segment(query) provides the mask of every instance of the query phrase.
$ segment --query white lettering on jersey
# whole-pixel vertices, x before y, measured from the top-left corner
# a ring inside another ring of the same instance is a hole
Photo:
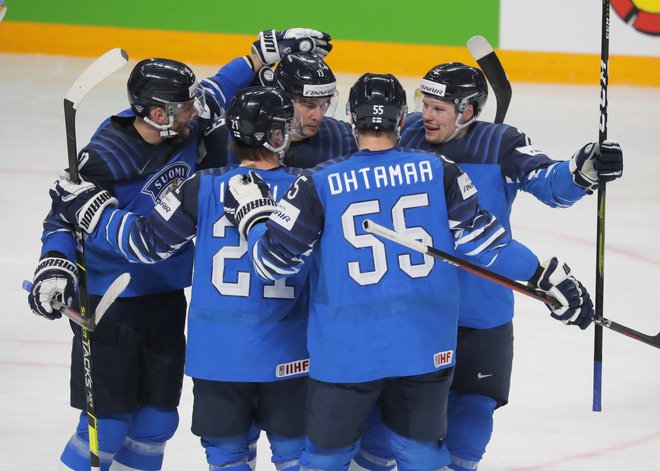
[[[284,200],[280,201],[276,210],[272,214],[270,218],[279,225],[290,231],[293,227],[301,211],[287,201]]]
[[[460,187],[461,193],[464,200],[477,193],[477,190],[473,183],[467,174],[463,173],[458,177],[457,181]]]
[[[440,352],[434,354],[433,358],[435,367],[438,368],[442,366],[448,365],[452,363],[453,357],[453,349],[448,351]]]
[[[433,179],[433,173],[430,161],[426,160],[425,161],[413,162],[386,166],[366,167],[355,170],[351,170],[329,174],[327,179],[331,195],[336,195],[344,192],[348,192],[374,188],[383,188],[401,186],[432,181]]]
[[[155,209],[156,209],[157,213],[161,215],[166,221],[169,221],[172,215],[180,205],[180,201],[176,198],[172,192],[169,192],[164,198],[159,201]]]
[[[280,364],[276,366],[275,373],[276,377],[279,378],[287,377],[300,374],[307,374],[309,371],[309,359],[305,359],[288,363]]]
[[[543,151],[537,149],[532,145],[526,145],[528,146],[521,147],[517,147],[515,150],[523,154],[529,155],[532,156],[540,154],[543,154]]]

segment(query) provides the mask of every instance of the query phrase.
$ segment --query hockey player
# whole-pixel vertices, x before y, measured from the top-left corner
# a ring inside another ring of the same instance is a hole
[[[569,161],[555,161],[533,146],[525,134],[510,125],[487,123],[477,119],[487,100],[488,90],[485,78],[480,70],[460,63],[445,63],[432,68],[421,81],[422,111],[409,115],[402,129],[400,145],[442,155],[455,162],[467,173],[479,192],[479,203],[495,216],[506,230],[510,231],[510,211],[517,192],[521,190],[532,194],[543,203],[552,207],[567,207],[594,190],[600,180],[608,182],[620,177],[623,169],[622,151],[615,141],[607,141],[599,148],[598,144],[588,143],[576,152]],[[508,403],[513,355],[513,325],[514,298],[511,290],[459,270],[459,281],[461,294],[456,365],[449,398],[446,443],[452,457],[450,468],[459,471],[476,470],[492,434],[494,410]],[[367,446],[364,453],[355,458],[365,468],[382,470],[382,451]]]
[[[293,100],[297,118],[302,124],[302,129],[292,134],[291,143],[284,157],[284,164],[290,167],[310,168],[331,158],[347,155],[358,150],[348,122],[338,120],[332,117],[337,104],[338,94],[335,75],[325,61],[317,53],[305,52],[296,52],[284,56],[275,69],[274,74],[270,69],[264,68],[259,73],[260,83],[279,88],[287,93]],[[235,157],[230,156],[229,161],[236,161]]]
[[[88,288],[92,310],[111,281],[120,273],[131,272],[131,285],[106,313],[102,325],[91,334],[95,395],[102,469],[107,471],[114,459],[114,469],[157,470],[161,467],[165,444],[178,426],[177,406],[180,398],[185,348],[184,331],[186,304],[183,288],[189,284],[192,270],[192,246],[185,247],[175,255],[156,265],[130,264],[103,241],[86,245]],[[297,51],[301,48],[328,51],[328,35],[314,30],[295,28],[281,32],[262,32],[253,46],[253,53],[230,62],[215,75],[198,85],[190,68],[179,62],[166,59],[150,59],[139,62],[130,75],[127,88],[131,109],[105,121],[78,156],[79,172],[85,180],[97,183],[113,194],[121,208],[145,214],[173,188],[179,185],[199,166],[213,167],[218,164],[203,149],[216,138],[213,131],[228,99],[254,79],[255,71],[280,59],[279,51]],[[75,265],[75,242],[69,227],[51,213],[44,223],[42,252],[28,300],[33,312],[49,319],[59,318],[61,314],[52,308],[51,299],[59,296],[69,305],[77,291],[77,271]],[[60,460],[70,469],[83,470],[90,466],[86,415],[83,411],[76,432],[65,447]],[[83,356],[80,328],[72,326],[71,406],[85,410]]]
[[[284,56],[275,69],[274,79],[276,86],[285,91],[293,100],[297,116],[302,122],[302,133],[294,133],[291,146],[285,155],[284,163],[288,166],[302,168],[310,168],[330,158],[347,155],[358,150],[348,123],[332,118],[338,100],[335,76],[329,66],[319,57],[313,53],[300,52]]]
[[[448,251],[457,248],[465,257],[513,279],[527,280],[558,299],[563,307],[552,310],[552,317],[584,329],[591,321],[594,306],[582,284],[574,278],[568,266],[554,257],[540,266],[535,255],[513,239],[492,215],[478,205],[476,188],[456,164],[427,153],[394,148],[406,111],[405,91],[392,75],[364,74],[350,90],[349,102],[352,125],[361,150],[349,157],[334,159],[297,178],[276,208],[268,198],[268,188],[255,173],[231,178],[225,198],[225,213],[248,237],[248,250],[257,273],[266,279],[278,279],[299,270],[306,256],[311,257],[308,344],[311,357],[306,422],[306,444],[300,461],[303,469],[346,470],[357,446],[363,423],[376,404],[380,404],[386,439],[401,470],[442,468],[451,462],[443,441],[446,425],[446,406],[454,362],[459,301],[458,276],[454,267],[368,234],[361,225],[368,218]]]
[[[308,365],[306,342],[308,292],[307,273],[303,271],[285,280],[265,282],[252,271],[246,242],[224,214],[224,189],[232,176],[246,174],[251,167],[268,183],[274,195],[282,195],[300,171],[279,167],[279,152],[285,151],[294,120],[293,102],[281,91],[273,88],[251,87],[238,92],[228,107],[226,119],[234,136],[234,149],[241,158],[241,166],[199,171],[162,200],[148,218],[123,210],[105,210],[101,216],[95,214],[91,219],[99,222],[96,232],[89,226],[90,240],[105,239],[116,251],[135,263],[152,263],[169,258],[182,245],[195,237],[194,275],[188,321],[188,336],[185,373],[193,378],[194,396],[192,432],[200,437],[211,470],[250,470],[251,425],[267,431],[273,454],[272,459],[278,470],[298,469],[298,459],[304,443],[303,419]],[[92,202],[108,199],[109,195],[92,184],[75,185],[63,180],[57,188],[63,200],[55,204],[56,211],[67,219],[100,211]]]

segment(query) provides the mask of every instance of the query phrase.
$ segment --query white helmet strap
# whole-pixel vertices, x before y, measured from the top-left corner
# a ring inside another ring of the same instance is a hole
[[[148,118],[148,116],[143,117],[143,120],[151,126],[159,130],[160,132],[160,136],[166,138],[173,138],[179,134],[171,129],[174,123],[174,116],[170,114],[168,117],[168,124],[160,125],[153,121]]]

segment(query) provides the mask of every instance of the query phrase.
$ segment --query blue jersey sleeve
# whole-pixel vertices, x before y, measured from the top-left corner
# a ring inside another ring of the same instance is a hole
[[[60,252],[70,261],[75,262],[76,258],[76,243],[71,226],[57,218],[51,210],[46,217],[43,224],[42,240],[41,259],[47,252]]]
[[[568,207],[587,194],[583,188],[575,184],[568,168],[569,161],[560,162],[554,161],[542,151],[537,149],[526,135],[514,127],[509,127],[503,136],[500,158],[502,174],[507,180],[518,184],[520,189],[533,195],[546,205],[553,207]]]
[[[510,235],[494,216],[479,205],[477,190],[467,174],[461,171],[457,165],[443,158],[445,191],[450,229],[454,235],[456,251],[476,263],[491,269],[504,276],[519,280],[528,280],[534,273],[538,265],[538,261],[535,255],[525,246],[512,239]]]
[[[234,59],[220,69],[214,76],[205,79],[200,83],[207,90],[206,97],[207,102],[213,111],[217,110],[218,108],[225,109],[235,94],[240,90],[250,85],[254,77],[254,71],[251,61],[245,56]],[[222,116],[225,113],[215,113]]]
[[[277,209],[265,224],[260,224],[247,236],[256,274],[267,280],[272,280],[289,276],[299,271],[307,255],[309,255],[323,230],[324,222],[324,211],[311,175],[303,174],[296,179],[279,202]]]
[[[197,207],[199,184],[199,174],[194,174],[179,187],[160,200],[148,218],[128,211],[117,209],[104,211],[95,231],[89,238],[94,239],[100,238],[108,242],[114,249],[128,260],[137,263],[154,263],[169,257],[194,237],[196,233],[197,221]]]

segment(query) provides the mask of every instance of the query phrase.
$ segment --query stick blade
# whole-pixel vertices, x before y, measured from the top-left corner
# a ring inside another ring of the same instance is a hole
[[[130,283],[131,277],[130,273],[126,272],[118,276],[107,289],[95,310],[94,315],[96,324],[98,324],[105,313],[112,303],[120,296]]]
[[[110,306],[123,292],[130,282],[131,278],[130,273],[126,272],[118,276],[111,284],[103,295],[91,319],[85,318],[77,311],[57,300],[53,299],[52,304],[54,308],[77,324],[91,332],[95,329]],[[21,287],[29,293],[32,289],[32,281],[24,280]]]
[[[110,75],[119,69],[128,62],[128,55],[122,48],[115,48],[105,53],[93,62],[79,75],[68,91],[65,97],[65,103],[68,101],[73,109],[77,109],[79,104],[89,91]]]
[[[477,62],[489,54],[494,52],[494,50],[490,43],[482,36],[477,35],[472,37],[467,41],[467,45],[468,49],[473,57]]]
[[[467,45],[471,54],[476,61],[486,77],[492,88],[496,99],[497,107],[494,123],[503,123],[509,106],[512,95],[512,90],[510,82],[502,65],[498,57],[490,43],[482,36],[474,36],[468,40]]]

